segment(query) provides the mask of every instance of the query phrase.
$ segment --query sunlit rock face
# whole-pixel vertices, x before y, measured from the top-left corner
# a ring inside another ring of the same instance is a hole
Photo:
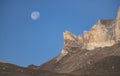
[[[67,54],[69,52],[73,52],[71,48],[78,47],[82,49],[93,50],[93,49],[101,47],[101,48],[106,47],[113,46],[115,44],[119,41],[120,41],[120,10],[119,8],[118,13],[116,19],[102,19],[98,20],[98,22],[94,25],[93,25],[91,29],[87,31],[84,31],[83,35],[81,35],[77,36],[73,34],[68,31],[66,31],[63,33],[64,39],[64,48],[63,46],[62,54]]]
[[[118,41],[119,43],[120,39],[120,9],[119,7],[118,13],[116,19],[116,30],[115,28],[116,36],[116,41]]]
[[[69,53],[72,52],[73,53],[79,50],[76,49],[79,49],[81,45],[81,43],[78,39],[78,37],[71,33],[72,32],[66,31],[64,33],[63,31],[64,44],[64,46],[62,50],[60,55],[56,58],[58,62],[60,60]]]
[[[77,48],[75,47],[80,47],[79,41],[77,36],[76,36],[68,31],[66,31],[63,33],[64,41],[64,46],[63,51],[72,52],[75,52],[71,49]],[[65,52],[63,52],[63,53],[64,53]]]
[[[92,50],[96,48],[101,47],[111,46],[115,44],[115,27],[114,29],[115,25],[115,20],[104,20],[102,19],[100,20],[90,29],[91,30],[86,33],[84,33],[84,42],[85,40],[83,47],[85,48],[83,49]]]

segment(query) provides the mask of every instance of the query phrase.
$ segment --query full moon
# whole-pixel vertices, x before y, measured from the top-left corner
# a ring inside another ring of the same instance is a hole
[[[33,20],[37,20],[40,16],[40,12],[38,11],[33,11],[31,14],[31,19]]]

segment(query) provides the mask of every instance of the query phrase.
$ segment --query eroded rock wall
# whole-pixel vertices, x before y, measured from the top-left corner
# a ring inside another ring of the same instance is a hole
[[[106,47],[112,46],[120,41],[120,9],[119,7],[118,13],[116,19],[102,19],[98,20],[98,22],[94,25],[93,25],[91,29],[87,31],[84,31],[83,35],[81,35],[77,36],[68,31],[66,31],[63,33],[64,39],[64,46],[62,50],[62,54],[66,54],[65,55],[69,52],[71,52],[75,51],[70,48],[78,47],[82,49],[93,50],[93,49],[101,47],[101,48]]]

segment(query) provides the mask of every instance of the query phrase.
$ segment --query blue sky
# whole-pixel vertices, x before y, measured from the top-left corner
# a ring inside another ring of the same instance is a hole
[[[15,64],[22,66],[26,66],[30,64],[40,65],[59,54],[63,46],[63,35],[62,35],[65,30],[68,30],[77,35],[82,34],[84,30],[89,30],[91,26],[95,24],[98,20],[99,19],[103,18],[104,19],[111,18],[115,18],[117,13],[118,8],[120,5],[120,0],[0,0],[0,60]],[[36,20],[32,20],[31,17],[31,13],[34,11],[39,11],[40,13],[40,17]]]

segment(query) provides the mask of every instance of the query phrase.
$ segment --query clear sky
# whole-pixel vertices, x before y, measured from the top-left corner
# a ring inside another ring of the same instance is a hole
[[[63,46],[63,33],[66,29],[77,35],[82,34],[84,30],[89,30],[91,26],[95,24],[98,20],[98,19],[105,18],[103,19],[111,18],[115,18],[118,8],[120,5],[120,0],[0,0],[0,60],[22,66],[26,66],[30,64],[40,65],[52,58],[56,56],[60,53]],[[40,16],[38,19],[34,20],[31,19],[31,13],[34,11],[38,11],[40,12]]]

